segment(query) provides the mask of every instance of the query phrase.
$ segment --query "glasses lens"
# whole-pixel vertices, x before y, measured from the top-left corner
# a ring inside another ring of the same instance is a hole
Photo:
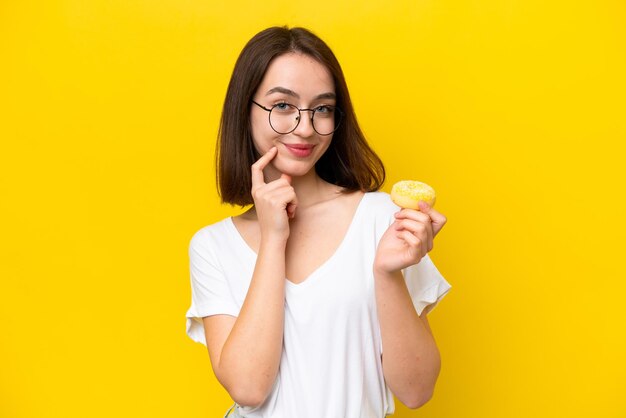
[[[313,119],[313,126],[316,132],[321,135],[328,135],[334,132],[338,127],[341,121],[341,113],[339,109],[333,106],[323,105],[315,108]]]
[[[280,103],[272,107],[270,114],[270,126],[278,133],[284,134],[292,132],[297,127],[299,112],[298,108],[292,105],[284,103]]]

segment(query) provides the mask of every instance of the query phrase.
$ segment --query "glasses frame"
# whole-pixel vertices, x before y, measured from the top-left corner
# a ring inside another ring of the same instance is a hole
[[[250,101],[262,109],[268,112],[268,121],[271,127],[275,132],[279,134],[284,135],[288,134],[296,130],[301,120],[301,113],[304,111],[311,111],[311,124],[313,128],[316,133],[322,136],[326,136],[331,135],[336,132],[340,125],[343,120],[343,111],[338,107],[333,105],[335,113],[336,118],[338,115],[338,120],[333,131],[329,133],[323,134],[318,131],[315,127],[314,118],[316,110],[317,109],[299,108],[294,105],[287,103],[285,103],[289,105],[293,107],[298,110],[298,115],[296,119],[297,122],[293,129],[287,132],[280,132],[275,129],[271,122],[271,113],[275,107],[284,103],[278,103],[274,105],[269,109],[253,100]]]

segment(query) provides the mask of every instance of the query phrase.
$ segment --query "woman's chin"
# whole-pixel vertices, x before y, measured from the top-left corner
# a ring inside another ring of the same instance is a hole
[[[312,166],[308,163],[288,162],[285,163],[278,160],[274,166],[280,173],[288,175],[292,177],[301,177],[307,175],[310,171],[314,170],[314,166]]]

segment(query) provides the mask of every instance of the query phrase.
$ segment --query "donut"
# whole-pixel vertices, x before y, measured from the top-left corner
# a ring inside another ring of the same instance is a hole
[[[407,208],[419,210],[418,202],[421,200],[429,204],[431,207],[435,204],[436,196],[434,189],[426,183],[410,180],[404,180],[394,184],[391,191],[391,200],[397,205],[403,208]]]

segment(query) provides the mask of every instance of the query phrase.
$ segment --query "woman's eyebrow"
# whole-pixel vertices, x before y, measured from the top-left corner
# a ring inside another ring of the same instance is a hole
[[[274,93],[280,93],[292,96],[296,98],[301,98],[298,94],[291,90],[283,87],[275,87],[271,89],[266,93],[266,96],[271,94]]]
[[[319,95],[314,98],[316,99],[336,99],[336,94],[331,92],[327,92]]]
[[[280,93],[294,97],[299,99],[301,97],[297,93],[289,89],[282,87],[277,86],[267,91],[266,96],[275,93]],[[332,92],[326,92],[316,96],[315,99],[336,99],[336,94]]]

